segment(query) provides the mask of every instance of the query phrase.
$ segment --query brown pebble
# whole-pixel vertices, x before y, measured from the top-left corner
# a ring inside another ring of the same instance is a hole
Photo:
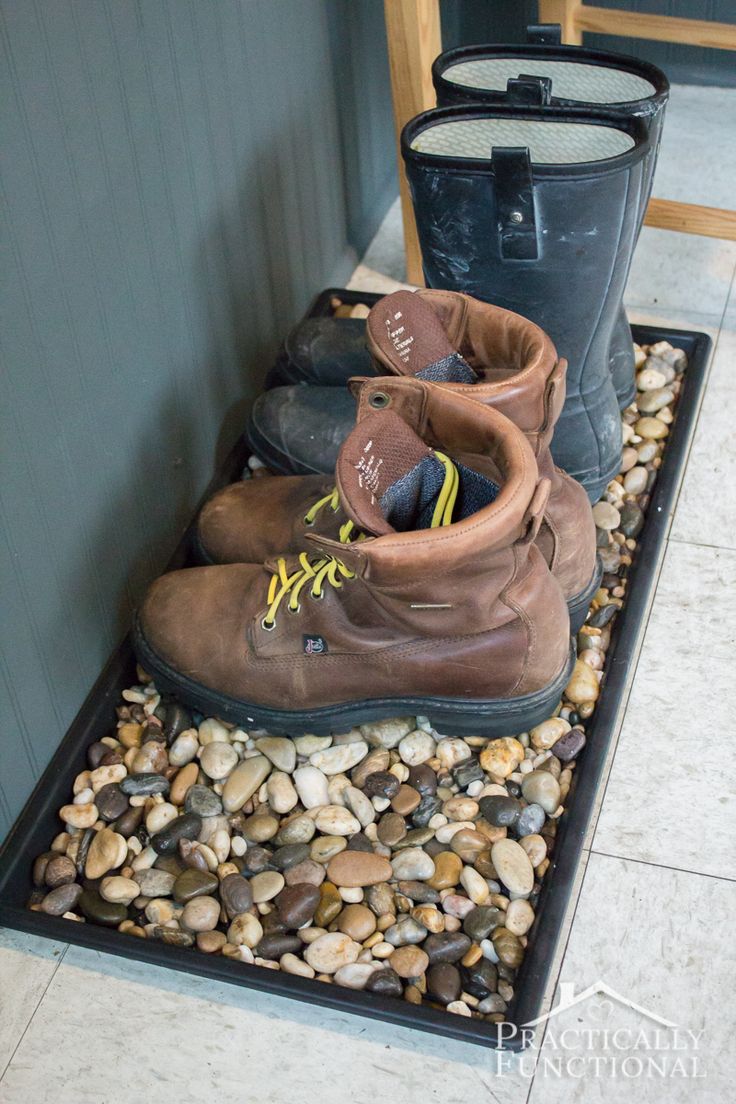
[[[458,884],[463,867],[463,860],[453,851],[444,851],[435,856],[435,871],[431,878],[427,879],[427,885],[434,889],[439,890],[453,887]]]
[[[391,805],[394,811],[402,816],[407,816],[417,808],[421,801],[421,796],[417,790],[406,784],[402,784],[396,794],[391,800]]]
[[[403,816],[395,812],[384,814],[378,824],[377,832],[380,842],[388,846],[393,846],[405,837],[407,833],[407,827]]]
[[[334,856],[329,862],[327,868],[327,875],[331,882],[337,886],[350,887],[362,887],[388,881],[392,876],[393,872],[390,862],[384,857],[377,854],[351,850],[345,850]]]
[[[357,942],[362,943],[376,932],[376,918],[373,912],[363,904],[348,904],[341,912],[337,920],[338,929]]]
[[[190,762],[178,770],[173,780],[169,796],[169,801],[176,806],[183,806],[187,792],[192,785],[196,784],[199,773],[199,765],[195,762]]]
[[[198,932],[196,936],[196,944],[198,949],[204,953],[211,954],[219,952],[226,942],[226,936],[224,932],[218,931],[207,931],[203,932]]]
[[[405,945],[396,949],[390,956],[388,960],[391,967],[399,976],[406,979],[411,978],[417,978],[424,974],[429,965],[429,959],[425,952],[415,945]]]
[[[75,863],[65,855],[59,855],[49,860],[45,870],[45,879],[46,885],[53,889],[54,888],[74,881],[77,874]]]

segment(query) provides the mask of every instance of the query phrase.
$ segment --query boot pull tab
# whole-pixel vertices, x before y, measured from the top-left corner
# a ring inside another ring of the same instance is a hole
[[[542,478],[538,483],[524,519],[527,525],[526,532],[520,542],[527,545],[536,539],[547,505],[551,488],[551,481],[547,478]]]
[[[516,78],[509,78],[507,82],[506,101],[515,104],[535,106],[549,106],[551,102],[552,90],[552,81],[550,77],[543,77],[521,74]]]
[[[494,147],[491,155],[495,184],[501,259],[506,260],[537,260],[539,253],[535,216],[532,172],[529,149],[525,147]]]
[[[538,24],[532,24],[527,26],[527,43],[532,44],[560,46],[562,39],[562,29],[560,24],[554,23],[542,23]]]

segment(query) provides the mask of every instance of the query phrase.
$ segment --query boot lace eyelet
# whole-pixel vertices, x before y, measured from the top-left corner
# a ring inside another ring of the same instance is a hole
[[[388,407],[391,402],[390,396],[384,392],[380,391],[375,391],[369,396],[368,403],[373,409],[382,409]]]
[[[303,524],[307,527],[311,527],[314,525],[314,521],[305,516],[303,520]]]
[[[318,594],[313,593],[315,592],[310,591],[310,597],[315,601],[322,601],[324,598],[324,591],[322,591]]]
[[[265,631],[269,632],[274,630],[275,626],[275,621],[269,622],[264,618],[261,622],[261,628]]]
[[[286,607],[291,614],[296,614],[300,612],[301,612],[301,604],[298,604],[295,609],[288,605]]]

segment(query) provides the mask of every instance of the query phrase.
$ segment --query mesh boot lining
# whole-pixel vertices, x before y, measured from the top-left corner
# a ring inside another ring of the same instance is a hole
[[[446,80],[469,87],[505,92],[509,78],[516,78],[523,74],[552,78],[552,97],[599,104],[609,104],[629,102],[647,98],[655,93],[655,87],[645,78],[616,68],[566,61],[546,60],[520,57],[472,59],[449,66],[442,74]]]
[[[629,151],[635,144],[634,140],[623,131],[607,126],[546,120],[522,119],[468,118],[442,122],[429,126],[416,136],[412,142],[412,149],[432,155],[491,160],[491,151],[494,146],[509,147],[529,147],[532,162],[538,164],[571,164],[609,159]]]

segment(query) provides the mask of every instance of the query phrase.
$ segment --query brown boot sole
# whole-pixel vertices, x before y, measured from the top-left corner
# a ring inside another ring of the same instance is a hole
[[[556,677],[542,689],[516,698],[487,700],[450,697],[405,696],[346,702],[310,710],[282,710],[261,706],[220,693],[186,677],[166,663],[147,643],[137,619],[133,631],[133,646],[141,666],[152,676],[159,690],[172,693],[205,716],[213,716],[246,728],[263,728],[274,734],[292,736],[307,734],[324,735],[347,732],[354,726],[398,716],[426,716],[435,729],[445,735],[477,735],[493,737],[516,734],[528,730],[550,716],[554,711],[570,678],[575,660],[575,646],[572,640],[567,661]]]

